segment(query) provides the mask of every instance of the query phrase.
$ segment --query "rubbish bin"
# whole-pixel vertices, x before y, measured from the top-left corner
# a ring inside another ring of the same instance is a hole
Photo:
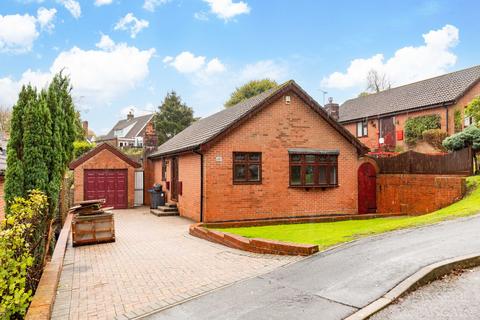
[[[155,184],[152,189],[147,190],[150,194],[151,204],[150,209],[155,209],[159,206],[164,206],[165,204],[164,194],[162,191],[162,186],[159,184]]]

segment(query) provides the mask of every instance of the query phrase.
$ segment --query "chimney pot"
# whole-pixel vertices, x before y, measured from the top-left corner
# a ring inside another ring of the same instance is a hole
[[[127,114],[127,120],[132,120],[134,117],[134,115],[132,111],[128,111],[130,112]]]
[[[327,112],[331,118],[337,121],[338,121],[339,117],[339,104],[333,102],[333,98],[331,97],[330,96],[328,100],[329,102],[324,107]]]
[[[84,132],[84,135],[87,136],[88,136],[88,121],[83,121],[82,124],[82,128]]]

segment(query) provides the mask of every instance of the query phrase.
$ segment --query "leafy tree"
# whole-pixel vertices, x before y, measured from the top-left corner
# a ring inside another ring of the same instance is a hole
[[[263,79],[261,80],[253,80],[236,89],[231,95],[229,100],[223,105],[227,108],[230,107],[240,102],[277,86],[279,85],[275,81],[268,79]]]
[[[468,104],[468,105],[465,111],[465,114],[472,117],[474,121],[474,123],[478,125],[480,122],[480,96],[479,96],[475,98]]]
[[[95,147],[97,145],[96,144],[88,142],[88,141],[83,140],[81,141],[76,141],[73,143],[74,147],[74,157],[75,159],[78,158]]]
[[[422,139],[422,135],[424,131],[432,129],[439,129],[441,126],[441,120],[439,115],[426,115],[424,116],[419,116],[407,119],[404,126],[405,130],[405,142],[410,145],[414,145],[418,140]]]
[[[187,106],[176,93],[175,91],[167,93],[167,94],[161,106],[155,114],[154,119],[155,128],[158,138],[158,143],[161,144],[165,142],[183,130],[194,122],[193,109]]]

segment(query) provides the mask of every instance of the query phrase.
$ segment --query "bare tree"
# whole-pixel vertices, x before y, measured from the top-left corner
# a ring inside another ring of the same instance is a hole
[[[385,74],[381,74],[377,71],[373,69],[371,69],[368,74],[367,77],[367,86],[366,91],[368,92],[377,93],[391,88],[391,84],[386,75]]]
[[[11,109],[6,107],[0,106],[0,134],[8,134],[10,131],[11,110]]]

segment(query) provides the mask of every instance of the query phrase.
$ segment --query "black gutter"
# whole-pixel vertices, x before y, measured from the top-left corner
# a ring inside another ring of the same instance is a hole
[[[203,222],[203,215],[204,191],[204,155],[200,152],[196,150],[193,150],[194,153],[200,155],[200,163],[201,161],[200,167],[201,165],[200,172],[200,222]]]
[[[449,132],[449,120],[448,105],[444,105],[446,114],[446,131],[448,135]]]

